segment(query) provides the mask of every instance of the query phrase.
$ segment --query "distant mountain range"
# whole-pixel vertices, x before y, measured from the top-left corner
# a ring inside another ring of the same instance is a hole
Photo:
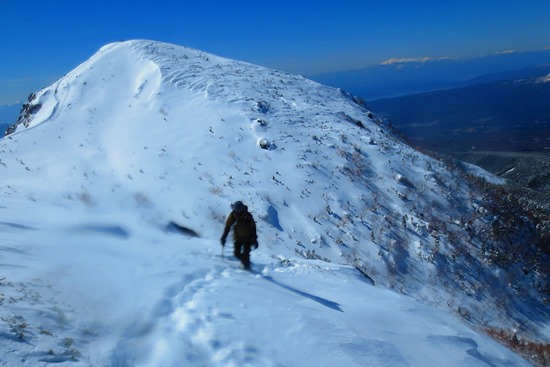
[[[539,65],[550,64],[550,49],[537,51],[523,52],[508,52],[475,58],[461,59],[443,58],[433,59],[429,58],[415,59],[392,59],[378,65],[371,66],[361,69],[335,72],[308,76],[309,78],[324,84],[341,88],[366,100],[372,100],[399,96],[429,91],[469,86],[483,83],[501,81],[516,78],[515,71]]]
[[[550,103],[550,83],[544,78],[550,74],[550,49],[537,51],[500,53],[483,57],[464,59],[441,58],[403,59],[391,59],[381,64],[358,70],[345,71],[310,76],[316,81],[343,89],[367,101],[368,107],[385,118],[412,142],[420,147],[437,151],[469,151],[473,149],[504,151],[548,151],[550,147]]]
[[[368,102],[370,108],[386,118],[394,127],[405,135],[412,143],[423,148],[443,152],[451,152],[476,150],[511,151],[550,151],[550,76],[550,65],[484,76],[477,79],[480,84],[460,88],[423,93],[394,98],[377,100]],[[515,77],[509,80],[494,82],[487,82],[502,76]]]

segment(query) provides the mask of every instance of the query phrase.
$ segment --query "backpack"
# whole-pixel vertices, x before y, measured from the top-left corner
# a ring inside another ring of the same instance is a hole
[[[239,216],[238,213],[233,213],[235,218],[234,229],[234,235],[235,239],[248,241],[255,242],[257,237],[256,232],[256,227],[255,222],[252,216],[249,212],[245,212],[245,213]]]

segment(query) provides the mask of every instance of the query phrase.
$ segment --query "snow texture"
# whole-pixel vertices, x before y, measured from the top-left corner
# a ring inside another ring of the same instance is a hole
[[[546,322],[521,315],[522,302],[504,309],[495,294],[509,295],[500,285],[498,269],[472,260],[455,266],[444,261],[454,245],[446,238],[433,237],[434,223],[425,218],[428,212],[457,227],[460,236],[468,236],[460,221],[463,213],[481,211],[467,186],[440,163],[399,142],[347,93],[295,76],[178,46],[150,41],[130,41],[108,45],[53,85],[35,93],[38,107],[29,122],[0,142],[0,365],[5,366],[386,366],[530,366],[527,362],[481,333],[457,315],[458,306],[489,324],[508,328],[521,322],[534,330],[549,330]],[[227,245],[222,254],[219,240],[231,201],[242,200],[257,219],[260,248],[252,253],[253,272],[243,271]],[[459,270],[463,274],[461,285],[451,275]],[[475,279],[486,279],[487,287]]]

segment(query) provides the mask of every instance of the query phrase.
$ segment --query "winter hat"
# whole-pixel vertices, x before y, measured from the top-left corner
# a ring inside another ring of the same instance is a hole
[[[242,212],[240,211],[244,210],[245,206],[241,201],[237,201],[231,204],[231,209],[236,212]]]

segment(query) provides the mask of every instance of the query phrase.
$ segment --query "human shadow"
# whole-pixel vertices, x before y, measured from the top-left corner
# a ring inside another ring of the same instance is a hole
[[[270,276],[261,274],[259,274],[262,278],[278,286],[291,292],[301,296],[312,300],[324,306],[340,312],[344,312],[343,311],[338,303],[304,292],[277,281]]]

